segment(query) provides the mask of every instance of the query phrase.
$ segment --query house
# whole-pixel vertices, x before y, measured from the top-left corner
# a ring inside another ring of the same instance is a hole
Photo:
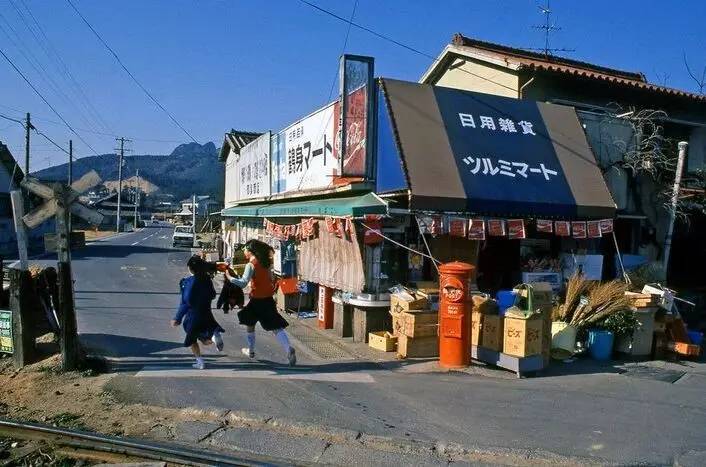
[[[118,202],[117,193],[112,193],[104,197],[89,204],[89,206],[99,211],[104,217],[102,224],[99,227],[104,230],[116,229],[117,219],[117,210]],[[123,192],[120,201],[121,216],[120,229],[122,232],[127,224],[134,225],[135,208],[135,204],[125,192]]]
[[[210,195],[196,195],[196,215],[199,217],[206,217],[215,212],[219,212],[223,206],[219,201],[212,199]],[[181,214],[186,214],[191,215],[193,212],[192,205],[193,207],[193,198],[188,198],[181,201]]]
[[[219,161],[226,164],[225,177],[225,198],[224,196],[225,207],[229,207],[235,205],[239,201],[238,185],[238,178],[235,170],[233,170],[239,159],[240,150],[259,137],[262,133],[243,131],[232,129],[230,132],[225,134],[224,142],[219,153]],[[228,156],[232,154],[233,158]]]
[[[626,71],[556,56],[547,55],[483,41],[456,34],[419,80],[423,83],[514,98],[572,106],[576,109],[618,209],[616,233],[622,252],[644,255],[650,260],[661,260],[669,221],[666,205],[674,178],[673,170],[659,170],[660,157],[664,152],[673,159],[676,155],[676,141],[690,142],[684,170],[681,195],[685,198],[703,192],[703,181],[699,184],[698,174],[705,169],[706,139],[706,96],[650,83],[642,72]],[[691,223],[677,222],[673,245],[670,278],[675,278],[681,268],[673,266],[696,256],[706,262],[706,250],[701,241],[706,223],[703,213],[691,212]],[[706,276],[698,276],[702,284]]]

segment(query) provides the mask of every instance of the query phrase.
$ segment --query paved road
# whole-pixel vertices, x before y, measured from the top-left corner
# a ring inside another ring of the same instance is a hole
[[[250,361],[239,353],[245,338],[233,315],[215,314],[227,331],[224,353],[208,353],[209,369],[199,372],[190,370],[190,353],[181,347],[182,331],[168,326],[178,302],[178,280],[186,273],[185,263],[191,251],[171,249],[169,227],[149,227],[137,232],[99,241],[74,255],[79,332],[85,346],[114,359],[120,374],[111,381],[109,388],[125,401],[146,402],[173,407],[198,406],[244,411],[385,436],[454,442],[470,447],[549,451],[562,455],[625,463],[671,464],[677,456],[693,451],[690,455],[701,456],[706,452],[706,410],[703,397],[706,369],[699,365],[672,369],[639,366],[627,373],[612,366],[594,366],[583,364],[558,368],[545,377],[519,380],[509,379],[501,372],[452,373],[422,372],[401,364],[379,365],[359,360],[321,360],[311,348],[294,339],[302,365],[292,370],[283,365],[284,355],[271,335],[258,331],[258,361]],[[655,380],[655,375],[664,379],[677,379],[674,383]]]

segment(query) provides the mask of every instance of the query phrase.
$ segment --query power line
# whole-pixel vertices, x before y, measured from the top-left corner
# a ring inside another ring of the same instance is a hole
[[[34,128],[35,132],[39,135],[43,137],[61,151],[68,155],[70,155],[69,151],[68,151],[61,146],[53,140],[48,136],[36,128]]]
[[[107,43],[80,12],[71,0],[66,0],[71,7],[98,39],[107,49],[111,53],[118,63],[134,82],[170,119],[177,126],[194,142],[198,144],[196,140],[176,119],[140,82],[137,79],[124,64],[117,54]]]
[[[109,131],[114,131],[101,116],[88,98],[82,87],[74,77],[70,70],[56,49],[40,24],[24,0],[19,0],[34,24],[36,28],[44,39],[43,43],[33,32],[33,35],[44,51],[47,56],[54,59],[54,63],[59,65],[57,69],[62,68],[67,77],[70,84],[73,84],[76,94],[82,102],[88,114],[93,116],[103,127]],[[22,17],[16,6],[15,8]]]
[[[79,138],[94,154],[98,155],[98,154],[89,143],[86,142],[84,138],[73,129],[73,128],[64,118],[47,100],[37,89],[22,72],[6,54],[1,48],[0,53],[11,66],[23,79],[42,100],[57,116],[71,132]]]
[[[2,114],[0,114],[0,118],[4,118],[4,119],[18,123],[24,127],[24,122],[23,122],[20,120],[15,119]]]
[[[340,21],[347,23],[359,29],[369,33],[379,38],[419,55],[429,59],[436,63],[441,61],[438,58],[424,52],[414,47],[401,42],[391,37],[378,32],[372,29],[342,17],[331,11],[323,8],[307,0],[298,0],[302,3]],[[458,70],[510,90],[516,93],[516,89],[504,84],[492,80],[488,78],[460,67]]]

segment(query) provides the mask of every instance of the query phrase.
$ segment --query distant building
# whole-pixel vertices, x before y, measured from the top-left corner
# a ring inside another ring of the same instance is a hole
[[[91,207],[99,211],[104,217],[102,224],[98,227],[105,230],[115,229],[117,222],[117,193],[111,193],[109,195],[90,203]],[[122,231],[125,227],[125,225],[134,223],[135,204],[126,193],[123,193],[120,200],[121,212],[121,223],[120,230]]]
[[[213,213],[220,212],[223,206],[223,204],[207,195],[196,195],[196,215],[199,217],[206,217]],[[193,212],[193,198],[188,198],[181,201],[181,214],[189,213],[189,214]]]

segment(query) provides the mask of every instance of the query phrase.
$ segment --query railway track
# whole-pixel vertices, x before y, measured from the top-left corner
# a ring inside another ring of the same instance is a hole
[[[236,456],[170,444],[125,438],[119,438],[98,434],[31,423],[27,423],[0,419],[0,437],[44,442],[56,452],[67,457],[105,462],[132,462],[159,461],[175,465],[200,466],[257,466],[292,465],[288,462],[264,458],[255,454]]]

